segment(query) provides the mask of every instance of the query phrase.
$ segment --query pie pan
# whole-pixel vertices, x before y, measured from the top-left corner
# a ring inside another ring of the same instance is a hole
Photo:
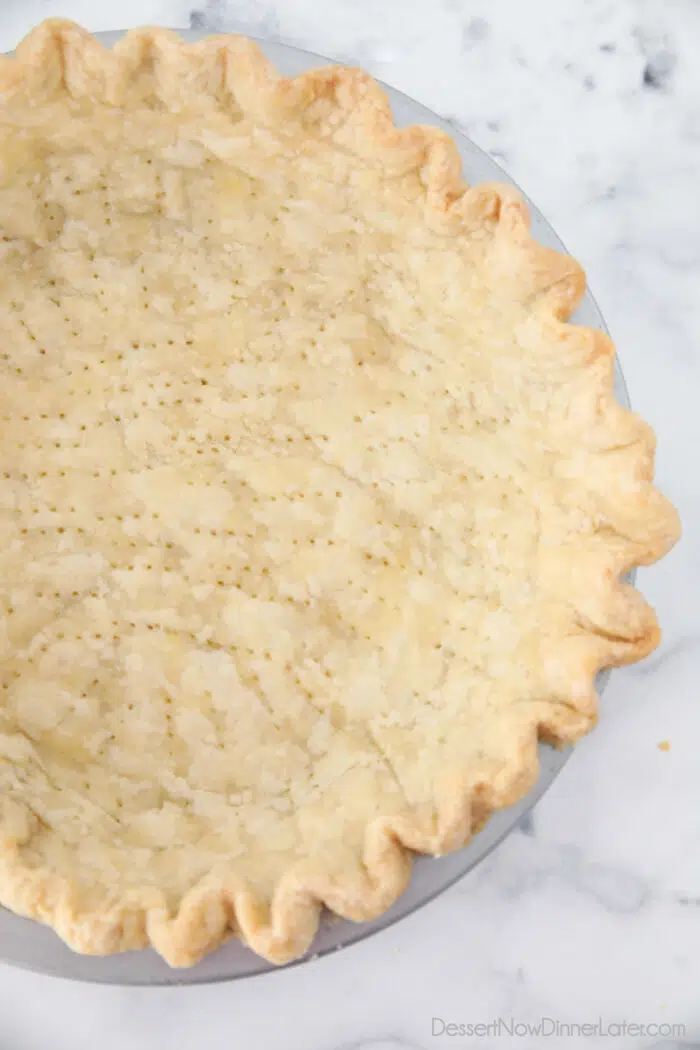
[[[203,983],[249,976],[277,969],[234,939],[191,970],[173,970],[152,950],[100,958],[81,956],[70,950],[50,929],[0,909],[0,958],[9,963],[41,973],[93,982],[138,985]],[[542,743],[538,749],[541,769],[537,784],[519,803],[495,814],[465,850],[437,859],[419,858],[415,866],[409,887],[390,909],[372,922],[357,924],[335,919],[322,923],[311,953],[301,962],[350,945],[397,921],[438,895],[482,860],[524,817],[552,782],[569,757],[568,749],[556,750]],[[512,182],[493,160],[446,122],[406,96],[384,85],[390,100],[396,125],[427,124],[444,129],[456,140],[463,161],[466,180],[472,184],[488,181]],[[284,75],[293,75],[329,61],[320,56],[278,43],[258,41],[267,55]],[[541,243],[562,252],[563,244],[530,201],[533,234]],[[590,327],[605,329],[604,321],[589,291],[573,320]],[[615,384],[617,398],[625,407],[630,407],[621,371],[616,363]],[[183,39],[194,41],[210,34],[205,31],[182,30]],[[112,46],[122,33],[95,34],[107,46]],[[600,676],[598,686],[600,692],[607,679],[607,673]]]

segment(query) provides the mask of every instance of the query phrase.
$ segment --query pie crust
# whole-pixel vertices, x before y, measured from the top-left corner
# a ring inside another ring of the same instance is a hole
[[[106,954],[151,945],[173,966],[191,966],[233,933],[266,959],[283,964],[310,948],[323,906],[350,920],[368,920],[385,910],[408,884],[412,851],[437,855],[463,846],[491,813],[518,800],[538,777],[537,739],[563,744],[579,739],[597,720],[596,671],[640,659],[658,644],[653,610],[620,576],[663,555],[678,536],[678,516],[652,485],[654,434],[613,397],[613,346],[603,333],[565,323],[585,291],[581,267],[531,239],[524,200],[506,185],[464,186],[456,144],[433,127],[396,129],[382,89],[359,70],[331,66],[285,80],[247,39],[221,35],[190,46],[160,28],[131,32],[110,52],[73,23],[52,20],[37,27],[0,67],[0,327],[0,902],[50,925],[80,953]]]

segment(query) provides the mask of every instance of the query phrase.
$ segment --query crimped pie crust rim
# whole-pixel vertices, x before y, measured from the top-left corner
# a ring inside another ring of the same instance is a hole
[[[408,816],[377,819],[366,827],[363,877],[331,880],[307,862],[296,865],[279,881],[269,910],[257,900],[247,885],[215,870],[187,893],[173,917],[158,890],[134,891],[106,911],[77,915],[71,904],[71,884],[51,872],[24,868],[19,858],[21,841],[0,827],[0,901],[18,913],[49,923],[73,949],[99,955],[151,945],[173,966],[190,966],[234,932],[270,962],[284,963],[304,953],[312,943],[323,904],[346,919],[367,920],[386,910],[407,885],[411,869],[410,851],[438,854],[463,846],[491,813],[516,801],[528,791],[538,776],[537,741],[573,742],[590,729],[598,713],[593,679],[601,668],[639,660],[655,648],[660,638],[655,616],[628,584],[611,584],[611,617],[619,621],[619,630],[589,632],[591,643],[576,676],[591,683],[587,696],[539,704],[506,769],[471,769],[445,775],[436,796],[437,817],[431,827],[420,826]],[[565,324],[586,290],[584,274],[575,260],[539,245],[530,235],[526,205],[516,190],[496,184],[465,187],[457,147],[447,135],[431,127],[395,128],[386,98],[376,82],[359,70],[340,67],[318,68],[289,79],[280,77],[255,44],[238,36],[218,36],[187,46],[171,31],[156,29],[133,30],[109,53],[78,25],[51,19],[35,29],[0,67],[0,94],[33,76],[60,77],[68,90],[99,90],[104,97],[118,101],[122,76],[140,62],[151,62],[159,85],[176,84],[185,66],[210,67],[214,84],[223,85],[241,107],[261,119],[283,120],[322,98],[335,120],[352,116],[358,131],[355,145],[360,153],[419,171],[425,191],[425,220],[455,237],[487,217],[497,221],[496,236],[527,251],[529,270],[524,276],[532,292],[532,308],[551,325],[567,329],[567,338],[586,344],[597,367],[591,378],[600,385],[600,415],[630,449],[630,468],[645,487],[637,509],[644,539],[629,540],[625,557],[615,568],[616,577],[662,556],[680,532],[676,513],[652,486],[654,441],[651,429],[616,403],[613,394],[613,345],[602,333]],[[643,624],[632,637],[624,622],[626,608]]]

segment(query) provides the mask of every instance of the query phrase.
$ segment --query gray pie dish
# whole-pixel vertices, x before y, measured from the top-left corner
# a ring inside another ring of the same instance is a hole
[[[100,958],[80,955],[68,948],[50,928],[0,908],[0,960],[38,973],[82,981],[121,985],[170,985],[210,983],[258,975],[280,969],[262,959],[234,937],[192,969],[174,970],[152,949]],[[533,808],[567,762],[572,748],[555,749],[543,743],[539,747],[540,773],[536,785],[518,803],[495,814],[465,849],[440,858],[416,857],[409,887],[390,908],[374,921],[359,924],[329,916],[323,920],[310,953],[291,965],[300,965],[360,941],[388,927],[434,899],[470,871],[494,849]],[[499,181],[516,185],[510,177],[485,153],[456,128],[404,94],[384,84],[397,125],[424,124],[440,127],[457,141],[468,183]],[[294,75],[313,67],[330,63],[331,59],[280,43],[258,40],[267,56],[284,75]],[[539,210],[528,199],[534,236],[543,244],[565,253],[565,247]],[[573,320],[579,324],[608,331],[591,291],[587,292]],[[621,368],[615,360],[615,392],[620,403],[629,408],[629,398]],[[124,34],[116,31],[94,34],[104,45],[110,47]],[[184,40],[195,41],[211,35],[207,30],[179,30]],[[598,692],[602,693],[611,672],[599,675]]]

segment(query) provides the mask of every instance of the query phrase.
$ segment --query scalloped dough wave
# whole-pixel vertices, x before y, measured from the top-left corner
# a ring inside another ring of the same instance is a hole
[[[0,389],[0,901],[18,912],[48,922],[77,951],[103,954],[152,944],[174,966],[192,965],[233,931],[264,957],[280,964],[308,950],[322,904],[348,919],[365,920],[386,909],[407,884],[410,850],[436,854],[462,846],[490,813],[522,796],[537,776],[536,740],[575,741],[596,720],[595,673],[603,666],[639,659],[658,643],[655,615],[619,575],[664,553],[677,535],[677,516],[652,486],[652,434],[612,398],[612,347],[603,334],[565,324],[585,288],[578,264],[533,242],[522,200],[505,186],[464,187],[453,141],[433,128],[395,129],[383,92],[366,74],[334,66],[286,80],[244,39],[220,36],[190,47],[161,29],[132,32],[109,53],[73,24],[49,21],[36,29],[0,68],[1,384]]]

